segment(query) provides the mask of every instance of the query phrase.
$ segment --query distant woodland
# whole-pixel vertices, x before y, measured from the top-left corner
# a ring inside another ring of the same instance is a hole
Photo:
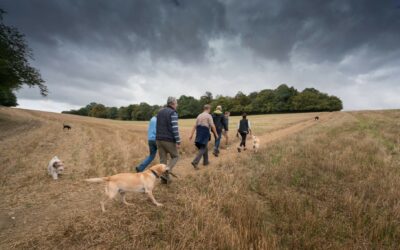
[[[197,116],[202,110],[203,105],[207,104],[211,104],[214,109],[217,105],[221,105],[224,111],[230,111],[232,115],[239,115],[245,112],[249,114],[289,113],[302,112],[329,111],[338,111],[343,108],[342,102],[338,97],[329,95],[321,92],[313,88],[307,88],[300,92],[293,87],[283,84],[275,89],[265,89],[258,92],[253,92],[247,95],[239,91],[234,97],[218,95],[214,98],[211,92],[207,92],[198,99],[194,97],[183,95],[178,98],[178,113],[180,118],[192,118]],[[102,118],[125,120],[148,120],[162,107],[158,105],[149,105],[148,103],[142,102],[142,103],[119,107],[108,107],[99,103],[91,103],[77,110],[63,111],[63,113]]]

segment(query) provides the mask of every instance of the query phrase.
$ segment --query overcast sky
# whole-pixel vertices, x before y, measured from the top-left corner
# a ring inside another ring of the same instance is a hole
[[[336,1],[306,0],[299,1],[281,0],[224,0],[143,0],[139,1],[111,0],[84,1],[75,0],[1,0],[0,7],[7,11],[5,23],[16,27],[25,34],[36,59],[31,64],[39,69],[50,91],[49,96],[45,98],[41,97],[38,89],[22,88],[17,94],[20,107],[58,112],[82,106],[94,101],[110,106],[121,106],[145,101],[151,104],[164,104],[168,96],[190,95],[198,97],[208,90],[215,94],[234,96],[239,90],[247,93],[268,88],[275,88],[283,82],[300,90],[311,86],[342,98],[345,110],[367,109],[400,108],[400,0],[340,0]]]

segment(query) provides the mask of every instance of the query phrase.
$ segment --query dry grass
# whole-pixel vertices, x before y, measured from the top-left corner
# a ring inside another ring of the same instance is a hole
[[[259,154],[238,154],[228,150],[207,169],[195,172],[188,166],[194,149],[190,143],[185,141],[181,160],[176,170],[181,177],[167,187],[156,187],[155,197],[166,205],[161,209],[154,206],[142,194],[132,194],[129,199],[137,205],[128,208],[115,201],[106,214],[102,214],[98,204],[103,189],[101,185],[91,185],[81,182],[82,178],[128,171],[133,164],[139,162],[147,150],[145,137],[146,123],[121,122],[19,110],[0,109],[0,152],[2,201],[0,205],[0,248],[40,248],[105,249],[109,248],[132,249],[267,249],[283,248],[332,249],[398,248],[400,241],[400,186],[399,111],[324,114],[320,123],[308,122],[314,114],[279,115],[251,117],[256,131],[265,145],[272,138],[277,140],[264,146]],[[46,162],[56,153],[68,164],[68,172],[60,182],[53,182],[45,173]],[[73,131],[62,133],[60,124],[64,119],[73,124]],[[192,121],[181,122],[183,136],[187,138]],[[283,136],[299,130],[303,131],[289,137]],[[27,123],[35,127],[29,130]]]

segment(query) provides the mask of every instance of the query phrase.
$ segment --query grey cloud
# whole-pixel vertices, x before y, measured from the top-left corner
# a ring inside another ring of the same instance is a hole
[[[42,43],[54,47],[61,46],[65,43],[75,44],[80,46],[122,53],[134,53],[139,51],[148,50],[155,59],[162,57],[171,57],[186,61],[203,58],[208,47],[208,40],[222,34],[225,27],[224,8],[222,4],[217,1],[192,1],[188,2],[168,1],[148,1],[144,0],[134,1],[117,0],[113,1],[84,1],[74,0],[70,1],[56,0],[52,1],[34,0],[30,1],[6,1],[4,7],[10,14],[7,18],[27,34],[28,39],[35,43]]]
[[[77,106],[84,105],[92,101],[102,102],[107,105],[124,105],[134,102],[146,101],[156,104],[164,104],[164,97],[170,95],[188,94],[198,96],[207,90],[220,94],[233,94],[241,89],[246,92],[274,87],[283,82],[300,88],[311,86],[345,98],[345,108],[366,107],[369,94],[377,90],[374,84],[382,84],[379,96],[388,100],[371,102],[371,106],[388,107],[400,105],[391,95],[385,94],[398,85],[399,69],[392,66],[399,64],[400,46],[400,9],[395,1],[356,1],[338,0],[328,1],[306,0],[300,1],[278,0],[271,1],[255,0],[244,1],[238,0],[140,0],[134,1],[112,0],[85,1],[75,0],[3,0],[0,7],[6,10],[5,22],[15,26],[24,33],[35,56],[34,66],[40,70],[50,90],[49,100]],[[41,97],[36,91],[22,89],[17,96],[26,100],[38,101]],[[366,90],[361,93],[360,81]]]
[[[349,1],[345,0],[323,1],[293,1],[285,0],[265,1],[259,0],[251,1],[226,1],[222,2],[215,0],[203,1],[167,0],[149,1],[144,0],[134,1],[81,1],[77,0],[65,1],[60,0],[46,1],[41,0],[19,1],[6,0],[4,6],[10,13],[8,19],[23,30],[32,42],[58,47],[66,43],[120,53],[131,54],[147,50],[155,61],[160,58],[170,58],[188,62],[203,60],[209,51],[208,41],[224,36],[240,36],[243,45],[254,50],[255,54],[272,60],[287,61],[294,51],[313,61],[340,61],[347,54],[367,45],[369,49],[385,53],[399,49],[400,35],[400,10],[394,1]]]
[[[396,6],[394,1],[349,1],[345,0],[327,1],[295,1],[284,0],[280,1],[243,1],[230,2],[228,12],[229,23],[234,23],[235,31],[241,35],[244,45],[249,47],[265,57],[282,61],[289,60],[291,51],[295,50],[303,54],[313,61],[339,61],[347,54],[363,46],[368,46],[370,50],[375,50],[386,53],[399,49],[398,45],[400,41],[400,9]]]

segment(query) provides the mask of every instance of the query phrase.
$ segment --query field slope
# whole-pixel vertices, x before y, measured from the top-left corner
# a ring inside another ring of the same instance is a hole
[[[238,140],[231,131],[232,144],[223,150],[219,158],[211,157],[212,165],[195,172],[189,164],[196,148],[187,139],[194,120],[184,120],[180,122],[183,141],[180,160],[174,172],[180,176],[169,186],[158,186],[153,194],[165,206],[157,209],[143,194],[129,194],[128,199],[135,206],[127,207],[115,200],[106,213],[101,212],[99,202],[104,191],[103,185],[83,183],[84,178],[102,176],[132,171],[132,167],[139,163],[147,153],[146,131],[148,123],[115,121],[18,109],[0,108],[0,249],[20,248],[33,249],[105,249],[109,248],[132,249],[223,249],[308,248],[355,249],[376,248],[397,249],[400,243],[400,111],[322,113],[318,122],[313,120],[314,114],[268,115],[250,117],[256,134],[261,138],[262,147],[259,153],[246,152],[239,154],[234,150]],[[46,173],[47,162],[56,155],[66,163],[66,173],[59,181],[53,181]],[[71,131],[62,131],[63,122],[73,125]],[[230,127],[234,128],[237,119],[232,117]]]

